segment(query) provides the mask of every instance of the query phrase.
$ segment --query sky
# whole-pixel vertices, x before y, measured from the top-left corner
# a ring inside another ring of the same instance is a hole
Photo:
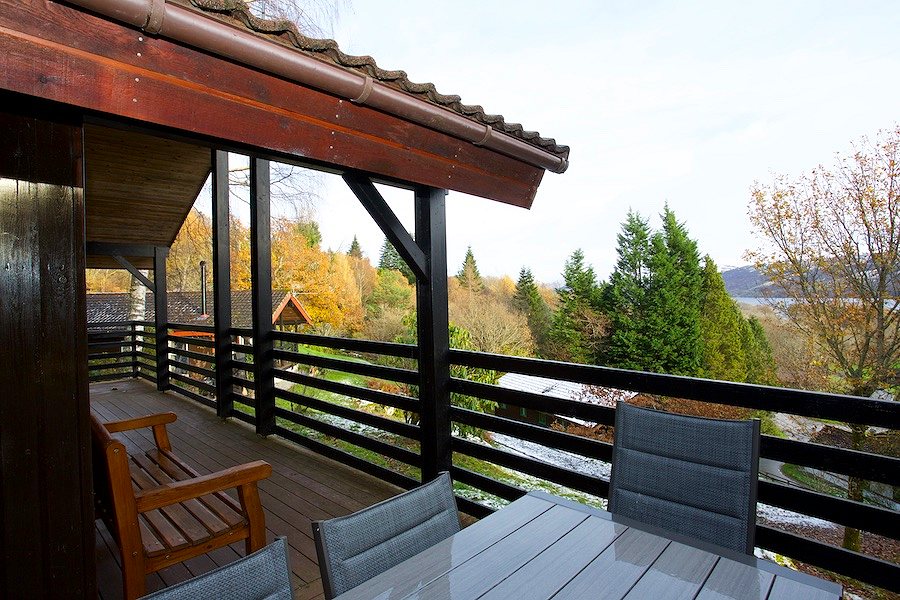
[[[340,11],[333,33],[345,53],[372,55],[382,68],[406,70],[413,81],[433,81],[440,92],[454,94],[571,147],[570,166],[565,174],[546,173],[531,211],[453,192],[447,198],[448,270],[453,275],[459,268],[470,245],[482,275],[517,277],[521,267],[529,267],[540,281],[559,284],[565,260],[579,247],[601,280],[614,268],[617,233],[630,208],[645,216],[655,228],[666,203],[720,268],[745,264],[744,253],[756,245],[746,213],[753,181],[769,182],[776,172],[796,176],[850,149],[851,142],[900,122],[900,42],[900,1],[687,2],[467,1],[444,3],[358,0]],[[384,237],[339,178],[326,177],[317,193],[316,212],[325,248],[345,251],[356,234],[366,255],[376,263]],[[407,228],[412,228],[412,193],[381,189]]]

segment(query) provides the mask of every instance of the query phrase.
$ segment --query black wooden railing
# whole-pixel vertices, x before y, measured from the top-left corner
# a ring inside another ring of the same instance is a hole
[[[485,494],[511,501],[528,491],[491,476],[477,465],[496,465],[603,499],[608,493],[608,480],[473,441],[446,431],[423,431],[415,420],[401,417],[420,413],[416,346],[274,331],[272,377],[282,383],[275,386],[274,434],[407,489],[418,484],[423,465],[419,445],[424,436],[447,435],[453,454],[452,475],[457,482]],[[451,350],[449,361],[454,366],[524,374],[589,385],[864,425],[894,431],[900,429],[900,403],[830,394],[635,372],[608,368]],[[758,491],[758,502],[896,540],[900,538],[900,511],[762,479]],[[900,565],[765,524],[757,526],[756,546],[887,589],[900,592]],[[90,324],[89,334],[91,382],[138,376],[156,382],[157,364],[152,323],[136,322]],[[761,446],[762,458],[900,487],[900,458],[763,435]],[[168,355],[161,358],[169,389],[207,406],[217,408],[213,328],[169,323],[167,327]],[[459,406],[449,408],[452,423],[508,436],[591,459],[610,462],[613,448],[607,443]],[[450,380],[450,392],[543,413],[609,425],[614,424],[613,408],[508,389],[455,377]],[[229,416],[256,425],[252,329],[232,328],[230,365],[231,405]],[[379,414],[322,399],[325,393],[372,404],[391,414]],[[327,372],[356,376],[355,380],[394,384],[390,392],[385,385],[364,386],[326,377]],[[460,508],[478,517],[491,512],[490,507],[461,497]]]

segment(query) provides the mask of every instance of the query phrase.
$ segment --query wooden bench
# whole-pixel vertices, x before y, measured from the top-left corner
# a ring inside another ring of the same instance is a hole
[[[262,548],[266,542],[265,521],[256,482],[271,475],[271,466],[262,460],[233,467],[208,475],[200,475],[172,453],[166,426],[176,420],[175,413],[163,413],[124,421],[101,423],[93,413],[91,419],[97,518],[103,518],[120,549],[125,599],[131,600],[146,594],[146,575],[188,559],[244,539],[247,554]],[[129,454],[123,443],[110,434],[151,426],[156,447],[144,453]],[[238,502],[222,491],[233,488],[237,490]]]

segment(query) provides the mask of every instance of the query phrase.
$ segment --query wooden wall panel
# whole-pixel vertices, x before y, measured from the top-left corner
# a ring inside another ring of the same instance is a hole
[[[0,598],[86,598],[95,596],[93,517],[90,472],[89,400],[87,376],[84,271],[83,208],[81,176],[82,133],[80,123],[51,122],[38,117],[0,111],[0,263],[0,456]],[[0,96],[4,110],[12,110],[10,99]]]

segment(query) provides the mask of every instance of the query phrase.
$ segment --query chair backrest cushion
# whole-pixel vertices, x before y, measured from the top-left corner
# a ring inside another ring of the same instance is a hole
[[[610,481],[609,512],[745,553],[752,553],[756,518],[756,494],[759,448],[759,422],[755,420],[741,421],[699,418],[641,408],[619,401],[616,412],[613,467]]]
[[[459,517],[450,477],[443,472],[438,478],[417,488],[347,516],[314,523],[313,528],[326,597],[330,598],[342,593],[449,537],[460,530]]]
[[[287,552],[286,538],[281,537],[263,548],[234,562],[189,580],[143,597],[143,600],[194,600],[204,598],[214,598],[218,600],[292,600],[292,590]]]

